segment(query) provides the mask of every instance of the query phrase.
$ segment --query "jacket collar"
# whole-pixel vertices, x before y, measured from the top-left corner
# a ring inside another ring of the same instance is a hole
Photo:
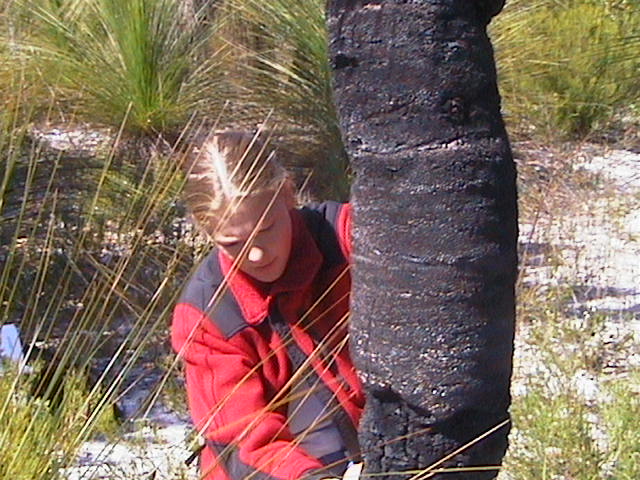
[[[286,292],[293,293],[297,292],[302,293],[308,289],[319,271],[323,261],[323,257],[306,225],[301,213],[297,209],[290,212],[292,223],[292,245],[289,259],[283,275],[273,283],[267,284],[261,283],[239,270],[228,279],[229,286],[240,307],[244,317],[248,323],[255,325],[260,323],[267,317],[270,307],[277,295]],[[221,270],[226,279],[233,263],[230,258],[220,250],[218,254]]]

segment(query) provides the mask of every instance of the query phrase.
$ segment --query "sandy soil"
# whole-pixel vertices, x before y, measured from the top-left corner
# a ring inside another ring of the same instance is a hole
[[[530,222],[521,222],[522,270],[523,281],[530,286],[567,286],[571,290],[573,308],[585,318],[599,314],[607,318],[600,334],[606,338],[594,339],[608,346],[605,368],[614,373],[623,374],[640,366],[640,154],[622,150],[613,150],[586,144],[573,152],[574,177],[582,177],[582,186],[569,185],[569,192],[562,196],[560,208],[539,209]],[[524,371],[516,370],[515,380],[526,376],[532,359],[525,355],[526,328],[520,328],[519,346],[523,347],[516,351],[516,367],[520,366]]]

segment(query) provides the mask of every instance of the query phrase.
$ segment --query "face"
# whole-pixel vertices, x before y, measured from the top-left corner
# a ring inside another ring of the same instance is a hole
[[[258,281],[268,283],[276,281],[283,273],[288,262],[291,249],[292,235],[292,225],[289,211],[293,206],[293,202],[284,190],[277,194],[273,192],[265,192],[240,200],[235,211],[214,236],[214,241],[223,252],[233,259],[238,261],[238,268]]]

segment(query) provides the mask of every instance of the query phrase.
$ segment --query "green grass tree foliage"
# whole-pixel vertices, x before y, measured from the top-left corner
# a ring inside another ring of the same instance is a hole
[[[33,174],[23,220],[38,218],[38,199],[43,200],[45,191],[57,192],[59,218],[69,228],[98,228],[91,236],[100,238],[102,226],[109,220],[114,224],[137,222],[138,215],[131,213],[132,206],[144,213],[144,197],[157,179],[164,176],[159,144],[166,150],[169,145],[157,141],[156,134],[179,133],[194,115],[218,115],[226,100],[220,64],[226,49],[216,48],[211,39],[218,26],[206,20],[210,1],[198,2],[198,9],[184,6],[179,0],[134,0],[127,2],[112,0],[24,0],[9,3],[0,14],[0,101],[5,108],[0,113],[0,121],[10,129],[27,126],[29,135],[4,135],[3,140],[11,141],[19,151],[34,149],[35,160],[21,154],[7,156],[2,200],[12,219],[19,210],[28,176]],[[88,129],[107,144],[101,151],[86,155],[79,150],[70,154],[42,149],[28,122],[47,123],[88,133],[85,125],[78,126],[78,120],[84,120],[93,125]],[[92,204],[89,192],[98,187],[103,192],[98,206]],[[96,124],[109,126],[112,130],[96,128]],[[147,221],[147,232],[155,228]],[[175,202],[169,208],[176,213]],[[122,208],[123,199],[129,208]]]
[[[342,141],[332,97],[331,68],[329,61],[325,15],[325,2],[318,0],[303,2],[295,0],[227,0],[220,3],[220,8],[229,24],[223,35],[233,50],[228,66],[234,102],[238,109],[239,121],[246,125],[257,125],[270,115],[270,124],[275,124],[281,142],[293,156],[289,163],[304,170],[312,170],[311,194],[337,199],[347,199],[349,186],[347,172],[348,162]]]
[[[210,40],[216,28],[212,23],[201,21],[203,10],[188,12],[179,0],[133,0],[124,2],[119,0],[23,0],[16,3],[11,15],[17,48],[14,62],[26,57],[55,94],[61,109],[68,114],[69,110],[91,121],[116,126],[126,117],[128,130],[144,132],[165,131],[173,127],[180,127],[193,112],[216,111],[223,102],[220,61],[224,54],[223,50],[212,51]]]
[[[33,71],[27,68],[23,57],[17,54],[16,36],[14,22],[10,21],[9,9],[10,3],[5,2],[0,8],[0,131],[4,131],[8,128],[14,129],[24,126],[26,119],[31,117],[30,113],[38,104],[43,102],[42,98],[47,96],[43,88],[38,88],[36,79]],[[0,139],[8,141],[12,138],[4,135]],[[1,150],[7,145],[0,145]],[[29,98],[29,102],[22,101]],[[40,98],[36,103],[35,98]]]
[[[491,30],[495,45],[505,109],[514,129],[522,133],[557,134],[562,137],[583,136],[595,130],[605,128],[620,108],[638,102],[640,91],[637,74],[640,68],[640,38],[637,33],[640,29],[640,2],[619,0],[545,0],[541,1],[513,0],[508,2],[504,13],[495,20]]]

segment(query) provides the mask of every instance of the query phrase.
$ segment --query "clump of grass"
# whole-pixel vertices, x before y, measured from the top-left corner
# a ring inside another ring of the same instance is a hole
[[[348,196],[349,186],[347,173],[348,161],[343,146],[332,94],[332,72],[330,67],[325,16],[325,2],[317,0],[302,3],[294,0],[273,0],[266,2],[258,0],[225,0],[220,7],[229,20],[223,36],[233,47],[233,55],[229,56],[227,67],[231,73],[233,97],[240,121],[249,125],[261,123],[269,115],[271,125],[277,125],[280,141],[293,155],[292,163],[297,167],[314,172],[311,180],[312,190],[323,199],[330,198],[345,200]]]
[[[194,247],[188,233],[161,228],[172,224],[175,210],[166,206],[176,205],[181,179],[179,164],[172,152],[148,165],[137,181],[120,182],[116,201],[109,178],[119,178],[113,157],[104,158],[95,178],[81,184],[64,182],[64,173],[77,159],[62,152],[52,154],[14,128],[12,122],[5,122],[0,133],[0,144],[13,146],[0,150],[0,160],[6,166],[0,179],[0,231],[3,241],[0,251],[0,323],[16,323],[21,327],[26,351],[31,351],[30,364],[41,362],[32,345],[44,345],[54,352],[46,382],[36,390],[46,398],[52,397],[56,400],[32,402],[24,392],[31,389],[20,376],[6,377],[10,385],[0,396],[1,419],[12,418],[11,428],[3,429],[1,471],[8,478],[54,479],[60,476],[62,470],[74,462],[79,446],[97,430],[122,439],[122,431],[114,432],[112,413],[112,403],[141,362],[168,353],[166,328],[175,297],[191,263]],[[74,214],[74,222],[64,218],[67,205]],[[79,372],[92,372],[90,385]],[[64,385],[62,397],[54,394],[60,385]],[[124,322],[128,331],[118,333]],[[40,449],[30,447],[36,441]]]
[[[620,107],[638,102],[639,89],[636,79],[640,61],[638,37],[634,34],[640,27],[640,5],[636,2],[568,0],[561,2],[547,0],[538,2],[515,0],[508,3],[503,13],[497,17],[491,29],[497,56],[501,89],[509,122],[514,130],[527,135],[571,137],[583,136],[597,129],[605,128]]]
[[[15,50],[14,62],[25,57],[32,68],[41,74],[41,80],[53,91],[63,118],[71,111],[77,116],[116,127],[127,117],[127,129],[134,132],[156,132],[179,127],[196,111],[217,111],[224,101],[219,63],[223,52],[209,50],[209,41],[214,29],[212,25],[198,20],[202,12],[187,12],[177,0],[135,0],[124,2],[117,0],[54,2],[39,0],[26,0],[17,4],[10,12],[13,23]]]

